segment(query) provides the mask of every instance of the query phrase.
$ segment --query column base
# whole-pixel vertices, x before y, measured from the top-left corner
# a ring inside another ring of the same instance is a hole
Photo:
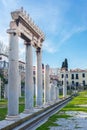
[[[49,102],[45,102],[44,105],[44,107],[46,107],[50,106],[50,100]]]
[[[26,114],[30,114],[34,112],[34,108],[30,108],[32,109],[25,109],[23,113]]]
[[[35,107],[36,109],[40,109],[44,108],[44,105],[36,105]]]
[[[7,115],[5,119],[9,121],[16,121],[20,119],[20,116],[19,115],[13,116],[9,116]]]

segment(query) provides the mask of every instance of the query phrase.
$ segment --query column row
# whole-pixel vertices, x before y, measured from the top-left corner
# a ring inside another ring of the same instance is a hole
[[[8,81],[8,114],[7,118],[9,118],[13,117],[18,118],[19,110],[19,95],[18,91],[19,85],[19,72],[18,51],[19,53],[18,44],[18,34],[16,33],[12,33],[11,31],[10,35],[10,39],[9,44],[10,42],[9,49],[9,64]],[[31,41],[25,41],[26,49],[26,64],[25,81],[25,108],[24,112],[27,113],[31,112],[33,110],[34,98],[34,92],[33,75],[33,63],[32,48]],[[36,48],[37,65],[35,66],[37,67],[36,70],[36,106],[40,106],[43,105],[43,95],[42,78],[42,52],[41,48]],[[58,95],[59,91],[57,85],[56,86],[52,84],[51,83],[51,87],[49,84],[50,80],[49,79],[49,67],[48,64],[45,68],[44,85],[44,103],[47,103],[51,101],[56,100],[58,99]]]
[[[16,33],[11,32],[9,36],[10,36],[9,41],[9,63],[8,80],[8,112],[7,119],[13,117],[13,115],[16,119],[18,117],[19,109],[19,95],[18,91],[19,87],[19,65],[18,58],[19,60],[18,55],[19,51],[18,46],[18,34]],[[26,48],[26,64],[25,81],[25,108],[24,112],[27,113],[28,113],[33,110],[32,107],[33,109],[34,98],[33,100],[34,95],[34,91],[33,76],[33,61],[32,50],[32,46],[30,40],[28,43],[27,41],[25,42]],[[37,62],[37,71],[36,82],[37,86],[36,91],[37,94],[36,99],[36,105],[38,106],[42,105],[43,101],[42,84],[42,59],[41,50],[42,52],[41,48],[37,48],[36,50]]]

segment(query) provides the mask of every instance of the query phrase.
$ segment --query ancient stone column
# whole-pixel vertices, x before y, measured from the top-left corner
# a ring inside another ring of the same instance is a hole
[[[50,78],[49,81],[49,102],[51,102],[51,87]]]
[[[66,97],[67,93],[67,89],[66,78],[66,73],[64,73],[63,84],[63,97]]]
[[[25,111],[23,112],[27,113],[32,112],[33,108],[32,110],[33,106],[34,100],[33,101],[34,91],[33,93],[34,89],[33,86],[34,88],[33,81],[33,63],[32,50],[32,46],[30,42],[25,42],[26,48],[26,67],[25,82]]]
[[[59,87],[57,87],[58,99],[59,101]]]
[[[41,106],[43,103],[43,94],[42,81],[42,52],[41,48],[37,48],[36,53],[37,62],[36,75],[36,106]]]
[[[55,101],[56,99],[56,81],[54,79],[52,82],[52,100]]]
[[[21,72],[19,72],[19,97],[21,97]]]
[[[18,82],[19,76],[18,78],[19,74],[19,70],[18,55],[18,34],[13,32],[13,34],[11,31],[10,36],[9,44],[10,42],[9,49],[9,62],[8,77],[8,114],[7,118],[12,118],[10,117],[15,118],[18,116],[18,103],[19,105],[18,98],[18,89],[19,85]]]
[[[44,75],[44,103],[46,103],[50,101],[50,92],[49,79],[49,65],[47,65],[45,66]]]
[[[51,85],[51,91],[50,89],[51,96],[50,94],[51,98],[51,101],[54,101],[55,99],[55,88],[53,83],[49,84]]]
[[[5,84],[4,87],[4,98],[7,99],[8,97],[8,84]]]
[[[55,89],[56,87],[56,100],[60,99],[59,98],[59,89],[56,85]]]
[[[0,79],[0,101],[1,99],[1,77]]]
[[[56,86],[54,84],[54,100],[56,100]]]

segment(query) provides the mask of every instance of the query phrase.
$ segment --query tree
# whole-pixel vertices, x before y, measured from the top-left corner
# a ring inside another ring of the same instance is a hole
[[[62,67],[60,68],[64,68],[65,66],[63,61],[62,63]]]
[[[62,65],[61,69],[65,69],[67,72],[68,68],[68,61],[66,57],[63,63],[62,61]]]
[[[2,53],[8,55],[9,49],[9,47],[4,45],[4,44],[1,40],[0,43],[0,55]]]
[[[68,70],[68,61],[66,57],[64,62],[66,70]]]

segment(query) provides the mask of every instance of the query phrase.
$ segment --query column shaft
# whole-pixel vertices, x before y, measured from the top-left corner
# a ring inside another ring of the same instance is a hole
[[[33,97],[34,91],[33,93],[34,89],[33,86],[34,88],[33,83],[33,65],[32,58],[33,60],[32,53],[32,48],[31,44],[27,43],[26,46],[26,67],[25,82],[25,111],[27,112],[31,111],[31,110],[33,107]]]
[[[53,83],[51,83],[51,101],[54,101],[55,97],[55,89]]]
[[[8,116],[17,116],[18,114],[18,103],[19,105],[18,100],[18,88],[19,86],[18,82],[19,70],[18,66],[19,68],[18,59],[18,35],[13,33],[11,34],[10,35],[10,39],[9,54],[9,63],[8,78]]]
[[[37,106],[41,106],[43,103],[43,94],[42,81],[42,53],[41,55],[42,51],[41,53],[41,48],[38,48],[36,52],[37,56],[37,68],[36,73],[37,71],[36,76],[36,104]]]
[[[4,98],[7,99],[8,97],[8,84],[5,84],[4,87]]]
[[[44,103],[51,101],[50,100],[50,92],[49,79],[49,65],[47,65],[45,66],[44,75]]]
[[[60,99],[59,98],[59,89],[56,85],[56,100]]]
[[[19,72],[19,97],[21,97],[21,72]]]
[[[67,92],[66,80],[66,73],[64,73],[64,77],[63,84],[63,97],[66,97],[66,92],[67,94],[66,90]]]

